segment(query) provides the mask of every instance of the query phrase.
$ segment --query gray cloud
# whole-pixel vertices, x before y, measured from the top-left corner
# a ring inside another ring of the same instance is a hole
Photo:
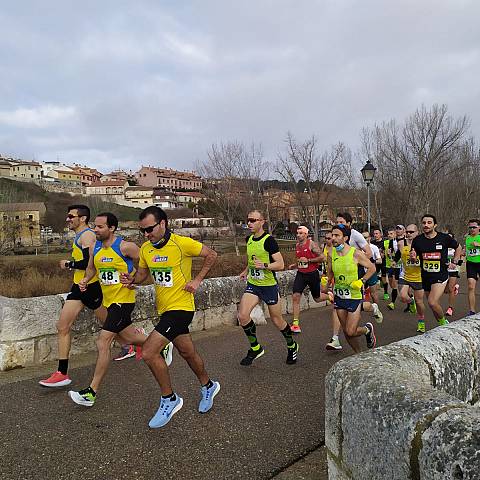
[[[87,163],[105,171],[117,167],[133,169],[145,164],[191,169],[212,142],[230,139],[262,142],[267,157],[274,158],[288,129],[300,138],[316,133],[325,147],[341,139],[356,149],[361,128],[394,117],[401,120],[421,104],[447,103],[453,115],[467,114],[472,119],[472,134],[478,137],[480,128],[479,110],[480,36],[476,23],[480,15],[480,4],[474,0],[416,1],[353,0],[224,2],[87,1],[81,4],[71,1],[33,2],[9,2],[0,12],[2,61],[0,121],[0,153],[43,160],[59,158],[69,162]]]

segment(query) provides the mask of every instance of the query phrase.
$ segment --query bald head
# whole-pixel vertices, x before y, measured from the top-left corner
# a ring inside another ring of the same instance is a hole
[[[419,233],[417,225],[413,224],[409,224],[406,228],[406,234],[407,238],[411,239],[415,238],[418,234]]]

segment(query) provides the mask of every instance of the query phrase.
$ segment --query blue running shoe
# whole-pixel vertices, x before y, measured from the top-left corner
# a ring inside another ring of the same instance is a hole
[[[218,394],[220,390],[220,386],[219,382],[214,381],[212,387],[208,388],[204,386],[201,387],[201,392],[202,398],[200,401],[198,409],[200,413],[206,413],[211,409],[213,405],[214,397]]]
[[[182,408],[183,404],[183,400],[177,393],[175,400],[171,400],[163,397],[161,399],[159,408],[156,413],[152,418],[149,423],[149,428],[160,428],[166,425],[170,421],[174,414]]]

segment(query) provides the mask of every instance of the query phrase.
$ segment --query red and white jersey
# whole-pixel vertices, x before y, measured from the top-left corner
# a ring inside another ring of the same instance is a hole
[[[310,248],[312,241],[309,238],[304,244],[296,243],[296,255],[297,259],[304,257],[308,259],[312,259],[317,257],[318,255],[312,252]],[[303,273],[307,273],[315,271],[318,267],[318,263],[309,263],[297,261],[298,272],[299,271]]]

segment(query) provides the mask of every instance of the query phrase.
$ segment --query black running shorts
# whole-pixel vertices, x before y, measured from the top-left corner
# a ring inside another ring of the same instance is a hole
[[[320,298],[320,277],[319,272],[320,271],[316,270],[311,272],[306,273],[297,271],[296,276],[294,280],[293,287],[293,293],[303,293],[306,287],[308,286],[312,295],[313,299]]]
[[[98,309],[102,304],[103,299],[103,295],[101,289],[100,283],[97,281],[87,285],[87,288],[85,292],[81,292],[79,288],[78,284],[73,284],[71,290],[66,299],[67,300],[79,300],[88,308],[92,310]]]
[[[189,328],[194,316],[195,311],[173,310],[164,312],[160,317],[159,321],[155,328],[155,330],[170,341],[174,341],[175,338],[180,335],[189,334]]]
[[[466,261],[466,266],[467,278],[471,278],[477,280],[479,279],[480,275],[480,263]]]
[[[127,327],[132,324],[131,315],[135,307],[135,303],[125,303],[121,304],[115,303],[107,307],[108,314],[106,319],[101,329],[111,332],[115,333],[119,333]]]
[[[445,272],[444,273],[440,273],[428,276],[424,276],[422,273],[422,284],[423,288],[426,292],[430,292],[431,290],[431,286],[434,284],[444,284],[447,282],[448,278],[448,274],[449,273]]]

